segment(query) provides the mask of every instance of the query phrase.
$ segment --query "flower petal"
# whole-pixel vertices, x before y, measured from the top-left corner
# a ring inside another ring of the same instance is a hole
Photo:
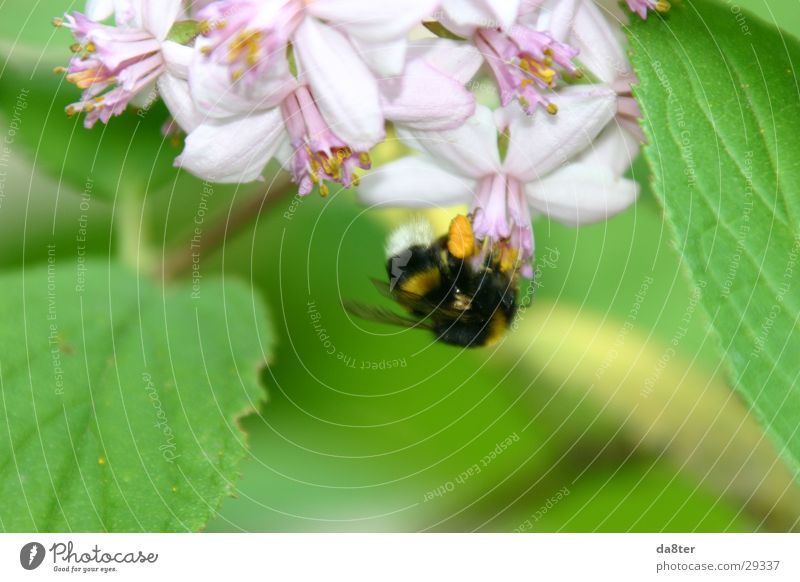
[[[344,35],[308,16],[298,28],[294,36],[296,53],[302,66],[302,74],[311,86],[320,109],[334,133],[356,150],[367,150],[384,137],[384,127],[377,84],[373,76]]]
[[[85,10],[86,16],[93,21],[100,22],[109,18],[114,14],[114,0],[87,0]]]
[[[196,51],[191,46],[182,45],[172,41],[165,41],[161,43],[162,55],[165,61],[167,71],[181,78],[188,79],[189,69]]]
[[[372,42],[389,41],[401,39],[422,20],[433,12],[438,3],[437,0],[403,0],[401,7],[398,3],[382,0],[315,0],[308,3],[306,9],[310,14],[328,22],[333,26],[349,35]]]
[[[575,17],[580,5],[592,2],[592,0],[549,0],[542,5],[536,21],[536,28],[539,30],[545,30],[557,40],[561,42],[567,42],[568,35],[574,23]]]
[[[580,51],[578,58],[583,65],[602,82],[611,84],[618,78],[625,77],[631,74],[631,66],[625,54],[621,27],[614,28],[598,7],[591,1],[582,1],[576,13],[571,32],[567,41]]]
[[[440,130],[456,128],[474,113],[476,105],[474,96],[459,82],[436,70],[420,59],[408,63],[404,74],[400,78],[379,80],[379,86],[381,93],[384,116],[391,121],[419,130]]]
[[[205,116],[196,109],[190,93],[188,82],[167,72],[158,77],[157,85],[159,94],[167,106],[172,116],[181,128],[188,133],[201,124]]]
[[[182,8],[181,0],[140,0],[141,11],[140,20],[143,29],[149,32],[158,40],[164,40],[172,27]]]
[[[520,7],[520,0],[483,0],[483,1],[496,18],[500,28],[507,29],[513,25],[517,17]]]
[[[520,0],[443,0],[442,7],[445,13],[444,18],[441,19],[448,28],[452,25],[456,32],[463,33],[467,30],[481,27],[494,28],[509,28],[513,23],[519,10]]]
[[[251,83],[245,76],[234,83],[231,79],[230,69],[196,50],[188,75],[191,91],[198,108],[210,117],[226,117],[275,107],[292,91],[296,88],[296,82],[290,73],[287,59],[276,59],[268,74],[261,75]]]
[[[236,183],[249,182],[259,178],[264,167],[276,152],[285,136],[281,113],[277,107],[254,115],[244,115],[224,121],[220,120],[210,120],[195,128],[186,138],[184,150],[174,164],[202,178],[221,183]]]
[[[471,81],[483,63],[483,57],[478,49],[473,44],[446,39],[439,39],[425,38],[413,41],[408,45],[407,56],[409,61],[418,60],[423,60],[429,65],[454,79],[463,85]]]
[[[442,131],[420,131],[398,128],[398,134],[411,145],[427,153],[437,162],[443,165],[444,169],[456,174],[472,178],[478,178],[497,172],[500,166],[499,152],[497,146],[497,132],[492,111],[485,106],[477,106],[474,115],[466,120],[463,125],[455,129]]]
[[[558,93],[554,100],[559,105],[559,112],[552,116],[540,110],[530,117],[512,105],[506,111],[509,118],[510,143],[505,162],[505,169],[524,183],[541,177],[567,162],[573,156],[587,147],[614,115],[616,110],[616,94],[610,89],[596,84],[570,87]]]
[[[385,41],[377,42],[351,37],[350,41],[364,62],[377,74],[384,77],[389,77],[401,74],[404,68],[407,42],[405,38],[392,41]]]
[[[638,194],[638,184],[630,180],[616,177],[609,167],[580,163],[573,163],[561,169],[542,180],[529,183],[526,187],[526,194],[532,208],[563,224],[574,226],[602,221],[624,210],[634,202]]]
[[[580,162],[609,168],[615,176],[622,176],[636,158],[640,149],[640,143],[636,136],[632,135],[625,126],[614,123],[610,123],[583,153],[577,158]]]
[[[365,204],[409,207],[429,207],[450,206],[467,203],[472,198],[475,185],[474,181],[447,172],[439,168],[430,160],[417,156],[410,156],[376,168],[362,178],[357,194],[360,200]]]

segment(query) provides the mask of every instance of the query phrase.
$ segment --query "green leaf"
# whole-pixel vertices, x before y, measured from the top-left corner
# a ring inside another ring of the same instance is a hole
[[[229,280],[198,279],[191,285],[165,289],[103,262],[60,261],[53,247],[46,266],[0,277],[3,290],[0,369],[0,434],[4,434],[0,448],[0,529],[7,531],[179,531],[201,529],[215,513],[223,498],[233,492],[239,463],[246,454],[245,438],[236,421],[259,405],[265,395],[258,381],[258,370],[273,346],[263,307],[248,288]]]
[[[448,29],[441,23],[437,21],[427,21],[422,23],[425,28],[438,37],[443,38],[462,41],[466,39],[457,35]]]
[[[743,396],[796,472],[800,455],[797,427],[800,416],[800,391],[796,359],[800,352],[798,275],[800,251],[800,102],[795,72],[800,56],[798,42],[741,10],[701,0],[676,5],[664,18],[653,16],[645,22],[635,21],[629,32],[634,66],[641,84],[634,90],[641,105],[648,142],[645,153],[654,176],[654,190],[663,206],[678,249],[694,285],[703,290],[701,301],[728,362],[731,384]]]

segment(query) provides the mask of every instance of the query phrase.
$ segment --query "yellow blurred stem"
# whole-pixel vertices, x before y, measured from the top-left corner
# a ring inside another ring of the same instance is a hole
[[[140,189],[133,185],[128,185],[119,189],[115,202],[113,211],[114,221],[114,234],[116,241],[118,255],[125,265],[137,271],[146,273],[150,272],[155,261],[155,250],[148,244],[147,219],[145,204],[145,188]]]
[[[530,377],[544,376],[555,387],[588,395],[605,417],[624,425],[622,431],[633,444],[669,461],[679,470],[693,474],[704,488],[736,499],[748,514],[766,529],[780,531],[797,530],[800,517],[800,489],[772,443],[739,399],[724,382],[693,365],[686,357],[677,352],[665,365],[659,361],[668,350],[668,345],[632,330],[621,333],[623,323],[564,303],[536,299],[534,305],[520,316],[517,329],[510,332],[503,345],[504,353],[514,365],[529,370]]]

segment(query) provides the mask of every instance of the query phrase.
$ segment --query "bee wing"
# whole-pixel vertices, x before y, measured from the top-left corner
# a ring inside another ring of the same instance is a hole
[[[364,305],[360,303],[345,300],[344,305],[345,309],[351,314],[362,319],[409,328],[413,328],[432,329],[432,326],[425,320],[417,318],[403,316],[385,308]]]
[[[383,281],[373,278],[372,281],[376,288],[386,297],[396,302],[400,302],[404,305],[418,312],[427,314],[431,316],[435,314],[439,316],[454,319],[470,320],[474,318],[474,314],[468,312],[447,307],[439,303],[429,300],[422,296],[403,290],[398,287],[391,289],[389,285]]]

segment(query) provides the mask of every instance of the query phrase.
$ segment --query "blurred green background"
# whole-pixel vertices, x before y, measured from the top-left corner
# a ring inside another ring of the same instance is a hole
[[[78,93],[48,72],[67,58],[68,38],[45,26],[54,10],[13,0],[0,8],[27,17],[1,18],[0,101],[5,112],[21,89],[30,89],[29,110],[6,172],[0,206],[0,265],[7,270],[43,262],[50,241],[73,248],[85,176],[93,176],[88,235],[89,253],[103,258],[130,244],[149,245],[148,263],[159,264],[166,249],[187,250],[201,199],[210,204],[207,225],[248,208],[253,219],[202,259],[203,277],[219,274],[251,281],[270,307],[278,348],[261,375],[269,400],[260,413],[244,419],[251,449],[234,497],[223,504],[209,531],[786,531],[799,527],[800,490],[757,424],[725,383],[724,364],[681,269],[647,185],[647,169],[640,159],[631,172],[644,188],[636,206],[607,223],[574,230],[540,220],[535,225],[538,265],[537,285],[521,294],[533,298],[504,342],[493,348],[465,351],[433,343],[427,334],[350,319],[341,301],[382,302],[368,278],[383,276],[383,242],[389,230],[410,216],[404,211],[364,209],[350,191],[335,192],[328,198],[269,198],[263,213],[248,203],[265,185],[216,186],[207,198],[198,179],[171,171],[170,163],[181,147],[162,141],[158,129],[167,112],[156,106],[143,117],[132,113],[88,132],[61,110]],[[800,31],[795,0],[749,0],[740,4],[797,35]],[[144,221],[114,221],[115,214],[143,211]],[[443,229],[451,212],[433,212],[430,218]],[[396,144],[388,143],[375,156],[378,162],[390,156]],[[131,205],[129,192],[146,193]]]

